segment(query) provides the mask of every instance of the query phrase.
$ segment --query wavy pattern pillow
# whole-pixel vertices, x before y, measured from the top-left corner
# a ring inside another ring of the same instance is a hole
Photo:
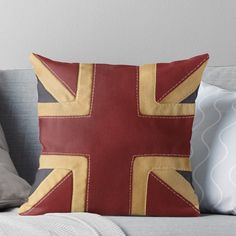
[[[19,206],[24,202],[28,196],[30,192],[30,186],[25,180],[18,176],[17,172],[11,160],[9,153],[8,147],[3,130],[2,129],[1,124],[0,126],[0,209]]]
[[[31,58],[34,69],[39,81],[38,86],[39,98],[38,109],[39,115],[40,135],[43,151],[40,160],[40,168],[38,172],[33,192],[28,202],[20,208],[20,215],[33,215],[51,212],[71,212],[86,211],[109,215],[145,215],[168,216],[199,216],[198,201],[191,186],[191,170],[189,162],[190,140],[195,107],[194,103],[199,83],[208,58],[206,54],[186,60],[170,63],[163,63],[138,66],[98,64],[72,64],[53,61],[38,55],[33,54]]]
[[[236,214],[236,130],[236,92],[225,90],[206,83],[202,83],[197,101],[196,117],[194,121],[192,144],[192,154],[191,159],[193,171],[193,184],[199,197],[201,209],[206,212],[232,214]]]

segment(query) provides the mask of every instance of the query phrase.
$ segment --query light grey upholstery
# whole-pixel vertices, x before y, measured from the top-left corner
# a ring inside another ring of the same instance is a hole
[[[39,142],[38,133],[38,124],[36,104],[37,102],[36,79],[31,70],[17,70],[13,71],[0,71],[0,121],[3,127],[9,147],[11,156],[20,175],[32,184],[35,173],[38,166],[38,159],[41,147]],[[196,218],[142,217],[109,217],[123,229],[128,235],[135,236],[163,236],[167,235],[182,236],[208,236],[212,235],[217,236],[236,236],[236,216],[209,215]],[[233,67],[232,76],[226,78],[222,78],[222,74],[217,73],[217,68],[208,68],[205,74],[204,81],[226,88],[230,87],[232,90],[236,90],[236,82],[234,70],[236,74],[236,67]]]
[[[233,91],[236,91],[236,66],[225,66],[221,67],[207,67],[204,74],[203,81],[208,83],[222,88],[225,89]]]
[[[204,215],[202,216],[193,218],[189,217],[184,218],[178,217],[115,217],[108,217],[125,231],[127,235],[136,236],[236,236],[236,216],[210,215]]]

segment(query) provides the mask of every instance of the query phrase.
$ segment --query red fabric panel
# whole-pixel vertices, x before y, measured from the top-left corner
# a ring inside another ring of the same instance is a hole
[[[160,179],[160,178],[153,173],[152,172],[149,176],[148,182],[147,199],[146,211],[147,215],[152,216],[198,216],[199,214],[196,208],[196,210],[193,209],[194,207],[190,202],[183,197],[176,193],[176,191],[174,190]]]

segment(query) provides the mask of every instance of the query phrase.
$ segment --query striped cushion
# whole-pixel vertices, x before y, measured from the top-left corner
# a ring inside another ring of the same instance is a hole
[[[40,165],[32,193],[28,201],[20,209],[20,215],[34,215],[52,212],[93,212],[106,215],[139,215],[162,216],[199,216],[198,200],[191,186],[191,168],[189,162],[191,131],[195,107],[194,103],[201,78],[208,59],[206,54],[182,61],[136,66],[120,65],[68,63],[58,62],[33,54],[31,59],[38,81],[38,108],[40,131],[40,139],[43,149],[40,158]]]

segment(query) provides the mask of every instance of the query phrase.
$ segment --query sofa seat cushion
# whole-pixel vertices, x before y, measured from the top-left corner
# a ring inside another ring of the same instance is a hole
[[[217,236],[236,236],[236,216],[216,215],[202,215],[199,217],[109,217],[112,221],[118,225],[128,236],[191,236],[208,236],[212,235]]]

